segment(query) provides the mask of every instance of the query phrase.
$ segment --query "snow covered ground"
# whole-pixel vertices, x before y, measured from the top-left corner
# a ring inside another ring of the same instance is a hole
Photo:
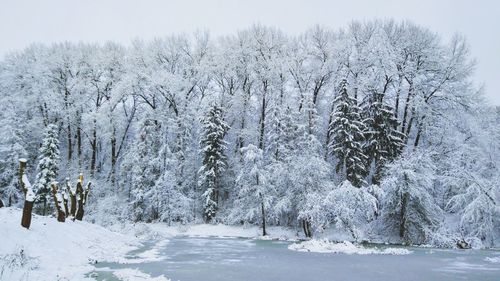
[[[95,268],[92,264],[104,261],[121,261],[126,253],[138,248],[141,244],[137,238],[110,231],[100,226],[80,221],[61,223],[54,218],[34,215],[29,231],[20,225],[22,210],[15,208],[0,208],[0,236],[3,240],[0,244],[0,280],[4,281],[19,280],[38,280],[42,281],[69,280],[93,280],[84,276]],[[120,273],[123,280],[148,280],[148,276],[139,272],[125,271]],[[157,280],[168,280],[165,278]]]
[[[179,225],[170,225],[163,223],[138,223],[134,224],[127,223],[123,224],[117,224],[109,226],[111,230],[140,238],[144,240],[151,239],[157,239],[161,238],[165,239],[176,236],[203,237],[234,238],[245,238],[267,240],[278,240],[295,241],[304,238],[302,233],[290,228],[272,226],[267,228],[268,235],[265,237],[262,236],[262,229],[257,226],[235,226],[220,224],[215,225],[209,224]]]
[[[401,248],[387,248],[383,249],[373,248],[366,248],[359,245],[355,245],[349,241],[345,241],[340,243],[336,243],[325,240],[310,240],[299,243],[295,243],[288,246],[290,250],[305,252],[330,253],[358,254],[364,255],[371,254],[396,255],[405,255],[413,253],[410,250]]]

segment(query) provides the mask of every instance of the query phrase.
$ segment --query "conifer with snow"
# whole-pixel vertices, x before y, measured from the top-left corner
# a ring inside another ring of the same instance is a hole
[[[365,183],[366,169],[366,162],[367,158],[363,151],[362,144],[364,140],[363,130],[364,126],[361,121],[360,110],[355,99],[348,94],[348,81],[345,79],[340,82],[338,95],[333,102],[335,109],[332,114],[331,123],[329,124],[331,135],[331,141],[329,144],[330,153],[336,156],[338,162],[336,166],[337,173],[341,174],[354,185],[358,187]]]
[[[227,143],[224,138],[230,126],[224,121],[222,108],[217,105],[212,105],[209,110],[201,121],[202,128],[201,151],[203,155],[203,164],[199,171],[199,185],[203,190],[202,198],[203,202],[204,217],[207,222],[211,221],[216,215],[218,209],[222,179],[227,168],[225,151],[227,147]]]
[[[46,129],[42,143],[39,152],[40,152],[36,178],[36,192],[39,203],[43,204],[40,211],[45,215],[50,208],[51,202],[51,183],[56,180],[59,173],[60,156],[58,134],[58,126],[54,124],[49,124]]]
[[[383,102],[384,94],[374,90],[368,94],[363,102],[362,109],[362,115],[365,128],[364,135],[366,141],[364,145],[364,154],[368,157],[367,168],[370,169],[372,165],[374,169],[372,179],[372,183],[379,184],[382,176],[382,170],[385,165],[397,157],[402,151],[404,147],[404,135],[397,130],[399,124],[394,115],[392,107]]]

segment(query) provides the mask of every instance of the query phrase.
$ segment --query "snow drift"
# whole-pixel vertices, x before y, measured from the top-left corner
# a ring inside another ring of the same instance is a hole
[[[288,246],[289,249],[292,250],[306,252],[329,253],[357,254],[363,255],[370,254],[397,255],[406,255],[412,253],[412,252],[406,249],[398,248],[387,248],[383,249],[373,248],[366,248],[352,243],[348,241],[337,243],[331,242],[327,240],[310,240],[300,243],[295,243]]]
[[[85,280],[85,274],[93,270],[92,264],[101,261],[116,261],[121,259],[126,253],[140,245],[138,239],[112,232],[100,226],[80,221],[60,223],[55,218],[33,215],[32,227],[28,230],[20,226],[22,210],[15,208],[0,208],[0,236],[3,240],[0,244],[0,280]]]

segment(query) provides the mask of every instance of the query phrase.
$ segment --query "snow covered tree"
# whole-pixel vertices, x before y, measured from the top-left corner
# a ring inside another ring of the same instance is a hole
[[[379,184],[382,176],[382,170],[385,165],[396,158],[402,151],[404,147],[404,142],[405,136],[397,130],[399,125],[394,113],[394,109],[383,101],[384,94],[374,90],[368,94],[363,102],[362,109],[362,115],[365,128],[364,134],[366,141],[364,145],[364,152],[368,159],[368,170],[373,165],[374,169],[372,179],[372,184]]]
[[[441,171],[440,180],[444,186],[443,203],[445,210],[449,212],[457,223],[449,226],[458,237],[455,238],[466,242],[473,247],[489,247],[495,244],[494,240],[500,230],[500,203],[498,195],[500,191],[500,130],[498,126],[500,119],[500,112],[495,112],[493,108],[488,108],[461,115],[468,117],[460,123],[459,131],[456,127],[440,129],[447,142],[446,149],[439,158],[439,166]],[[473,119],[468,115],[472,114]],[[443,137],[438,135],[439,139]]]
[[[124,178],[128,179],[132,220],[137,221],[149,221],[159,217],[158,212],[151,212],[151,206],[148,206],[148,193],[155,185],[156,181],[160,178],[161,172],[161,168],[162,159],[159,159],[160,144],[161,136],[159,131],[160,127],[158,121],[152,119],[146,118],[143,122],[136,142],[134,147],[125,158],[122,164],[127,174],[124,175]]]
[[[317,197],[322,197],[331,186],[332,182],[330,180],[331,166],[325,161],[320,152],[321,146],[319,142],[313,134],[308,133],[306,128],[303,135],[297,143],[297,148],[288,154],[285,164],[286,168],[283,173],[279,173],[273,176],[273,180],[279,191],[280,191],[275,208],[277,213],[284,213],[288,215],[292,221],[298,221],[306,237],[312,237],[313,231],[311,225],[314,217],[311,213],[315,207],[313,203]]]
[[[225,152],[227,143],[224,138],[230,126],[224,121],[222,108],[216,105],[212,105],[206,115],[202,120],[202,128],[201,151],[203,154],[203,164],[199,171],[200,177],[199,184],[204,191],[202,196],[205,221],[210,222],[216,215],[219,203],[222,179],[226,170],[226,160]]]
[[[26,156],[27,152],[22,144],[21,133],[19,129],[15,128],[11,125],[8,125],[1,130],[6,133],[3,133],[1,138],[0,153],[0,200],[4,200],[3,202],[5,206],[11,206],[21,202],[23,197],[22,191],[18,181],[17,173],[17,163],[18,159]]]
[[[42,144],[39,150],[40,154],[37,169],[38,172],[36,176],[36,192],[38,199],[38,203],[44,204],[43,205],[40,212],[45,216],[50,208],[51,197],[51,183],[56,180],[59,172],[60,157],[58,135],[58,126],[54,124],[49,124],[46,129],[42,143]]]
[[[234,208],[231,218],[232,221],[237,222],[260,223],[262,228],[262,236],[267,235],[266,226],[269,214],[268,213],[272,206],[274,189],[270,183],[269,185],[267,172],[264,166],[262,150],[251,144],[241,149],[244,156],[243,165],[236,181],[238,188],[234,206],[240,206],[240,208]]]
[[[386,176],[382,182],[381,187],[385,193],[382,204],[384,221],[392,230],[396,230],[404,243],[411,244],[418,244],[428,242],[434,232],[440,224],[443,214],[441,209],[436,203],[432,192],[434,187],[435,171],[435,167],[430,156],[431,151],[417,151],[419,150],[406,153],[389,165],[386,172]]]
[[[191,212],[188,211],[192,205],[192,199],[187,196],[181,189],[176,180],[175,173],[173,172],[175,167],[171,166],[176,162],[169,160],[166,162],[170,162],[165,169],[161,177],[157,181],[154,187],[146,195],[152,199],[151,206],[156,209],[159,214],[159,220],[167,223],[178,222],[185,223],[192,220]]]
[[[359,187],[365,182],[364,178],[366,175],[366,162],[367,158],[363,151],[362,144],[364,140],[363,131],[364,126],[361,121],[360,110],[355,99],[349,96],[347,87],[349,82],[345,79],[340,82],[338,95],[333,102],[335,109],[329,125],[331,134],[331,141],[329,145],[330,152],[337,158],[338,162],[336,166],[336,171],[341,174],[355,186]]]
[[[500,209],[494,195],[495,190],[500,190],[498,186],[498,181],[492,182],[485,179],[477,178],[469,174],[465,182],[466,187],[464,192],[453,196],[447,204],[447,210],[460,214],[460,230],[461,238],[470,243],[473,238],[478,238],[484,245],[492,246],[494,242],[494,237],[495,219],[500,213]]]
[[[31,159],[38,155],[44,128],[53,122],[58,124],[62,166],[59,173],[69,177],[87,168],[96,184],[89,214],[92,219],[180,222],[194,220],[201,214],[205,219],[260,224],[263,216],[267,225],[289,226],[303,229],[306,236],[334,224],[361,240],[365,225],[373,218],[372,191],[380,182],[386,191],[375,196],[383,208],[373,226],[385,225],[398,233],[403,212],[405,235],[413,241],[423,240],[421,232],[434,230],[440,215],[432,206],[437,205],[447,213],[439,237],[474,239],[486,246],[499,241],[498,197],[499,151],[498,114],[480,99],[471,77],[472,66],[466,42],[462,37],[454,37],[445,44],[436,33],[407,21],[380,21],[354,22],[340,31],[315,27],[298,36],[289,36],[277,29],[259,26],[213,40],[204,33],[174,36],[148,41],[135,40],[130,48],[113,43],[105,44],[66,43],[49,46],[37,44],[5,56],[0,62],[0,191],[3,203],[16,205],[20,193],[13,166],[19,157]],[[260,179],[258,187],[263,197],[259,198],[254,176],[248,177],[243,171],[251,171],[253,162],[244,158],[251,143],[263,153],[258,168],[266,185]],[[431,161],[435,168],[420,164],[410,152],[402,155],[402,143],[433,153]],[[394,160],[415,174],[430,173],[435,179],[411,177],[391,166]],[[413,194],[424,201],[406,199],[400,194]],[[239,197],[242,187],[248,188],[247,197]],[[330,174],[330,160],[338,171]],[[379,235],[387,235],[387,229],[379,229]],[[365,181],[374,184],[365,188]],[[214,102],[220,110],[213,111]],[[436,242],[429,236],[427,243]],[[262,200],[265,213],[262,217]]]

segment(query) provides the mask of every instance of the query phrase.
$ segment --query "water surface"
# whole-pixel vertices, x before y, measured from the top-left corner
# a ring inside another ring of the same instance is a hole
[[[403,280],[407,281],[438,280],[475,280],[496,281],[500,280],[500,264],[487,261],[485,257],[499,257],[500,252],[481,250],[449,250],[418,248],[408,248],[414,253],[407,255],[358,255],[314,253],[293,251],[288,249],[289,242],[228,238],[176,237],[158,248],[162,260],[137,263],[120,264],[116,263],[99,263],[97,267],[113,269],[132,268],[137,269],[154,277],[164,274],[174,281],[304,281],[366,280],[379,281]],[[111,272],[97,272],[97,280],[113,280]],[[144,252],[155,245],[149,245],[140,250]],[[129,256],[132,260],[140,251],[136,251]]]

